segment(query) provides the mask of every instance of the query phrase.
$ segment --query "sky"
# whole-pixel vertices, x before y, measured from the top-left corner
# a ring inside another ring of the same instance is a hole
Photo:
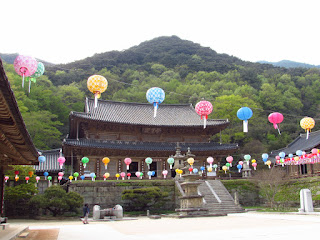
[[[212,49],[219,53],[225,53],[243,60],[253,62],[263,60],[274,62],[282,60],[289,60],[311,64],[320,65],[320,1],[316,0],[194,0],[56,0],[49,1],[36,0],[2,0],[0,6],[1,12],[0,53],[17,53],[30,56],[54,63],[67,63],[86,58],[96,54],[115,50],[122,51],[146,41],[162,36],[170,36],[174,35]]]

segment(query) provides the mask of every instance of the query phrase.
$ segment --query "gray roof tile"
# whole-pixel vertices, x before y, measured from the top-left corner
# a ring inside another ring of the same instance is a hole
[[[203,120],[201,120],[199,115],[195,112],[194,107],[190,104],[171,104],[173,105],[160,104],[155,118],[153,117],[154,109],[153,104],[141,103],[115,102],[116,101],[99,100],[97,108],[94,108],[94,99],[90,99],[86,98],[86,113],[76,112],[71,112],[69,116],[74,117],[92,120],[107,122],[138,125],[161,126],[190,126],[188,127],[197,126],[203,126]],[[211,120],[207,120],[207,126],[210,127],[215,126],[226,127],[230,122],[226,119]]]

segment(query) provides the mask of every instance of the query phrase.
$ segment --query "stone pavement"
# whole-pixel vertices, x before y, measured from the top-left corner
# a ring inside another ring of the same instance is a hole
[[[91,222],[85,225],[80,221],[41,221],[23,222],[9,221],[12,226],[19,226],[28,225],[30,229],[46,229],[59,228],[59,234],[57,240],[84,239],[112,238],[118,240],[139,240],[143,239],[160,240],[166,239],[171,240],[181,239],[188,240],[201,238],[222,239],[235,239],[256,240],[267,239],[278,240],[288,239],[292,240],[299,239],[319,239],[320,214],[284,214],[248,212],[244,213],[227,214],[228,216],[217,217],[187,218],[180,219],[172,218],[150,219],[146,217],[141,217],[136,220],[124,221]]]

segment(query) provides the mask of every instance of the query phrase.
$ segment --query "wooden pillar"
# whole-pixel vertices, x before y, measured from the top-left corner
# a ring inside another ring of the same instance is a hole
[[[96,175],[98,179],[100,176],[100,162],[98,157],[96,160]]]
[[[2,167],[0,167],[0,187],[1,185],[0,194],[0,217],[4,216],[3,215],[4,203],[4,189],[5,185],[4,176],[4,168]]]

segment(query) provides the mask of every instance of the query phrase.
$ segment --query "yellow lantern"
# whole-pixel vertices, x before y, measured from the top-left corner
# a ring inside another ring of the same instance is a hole
[[[251,160],[252,163],[256,163],[256,160],[254,159]]]
[[[107,171],[104,175],[104,180],[105,180],[110,177],[110,175]]]
[[[296,156],[293,158],[295,161],[299,161],[299,158],[300,157]]]
[[[208,172],[212,172],[213,170],[213,168],[212,167],[208,167],[207,170]]]
[[[223,171],[224,169],[225,173],[225,175],[228,168],[225,164],[222,168]]]
[[[194,158],[188,158],[187,161],[189,165],[190,163],[190,166],[192,166],[194,162]]]
[[[118,180],[120,176],[120,174],[119,173],[115,174],[115,175],[117,179]]]
[[[179,173],[180,169],[177,168],[175,171],[178,175]]]
[[[271,167],[271,161],[269,159],[267,162],[266,160],[266,166],[267,164],[270,169]]]
[[[92,92],[95,96],[95,101],[94,106],[96,109],[97,105],[98,99],[103,92],[106,91],[106,90],[108,86],[108,82],[106,78],[100,75],[93,75],[87,79],[87,86],[90,92]]]
[[[307,140],[309,136],[309,132],[311,132],[311,129],[315,126],[315,122],[313,118],[309,117],[303,117],[305,118],[301,119],[300,124],[301,127],[307,131],[307,135],[306,138]]]
[[[71,174],[69,177],[70,182],[72,182],[73,178],[73,176]]]
[[[178,173],[180,176],[180,178],[183,172],[183,170],[179,169]]]
[[[110,161],[111,160],[107,157],[104,157],[102,160],[102,161],[105,165],[105,169],[107,169],[107,166]]]

